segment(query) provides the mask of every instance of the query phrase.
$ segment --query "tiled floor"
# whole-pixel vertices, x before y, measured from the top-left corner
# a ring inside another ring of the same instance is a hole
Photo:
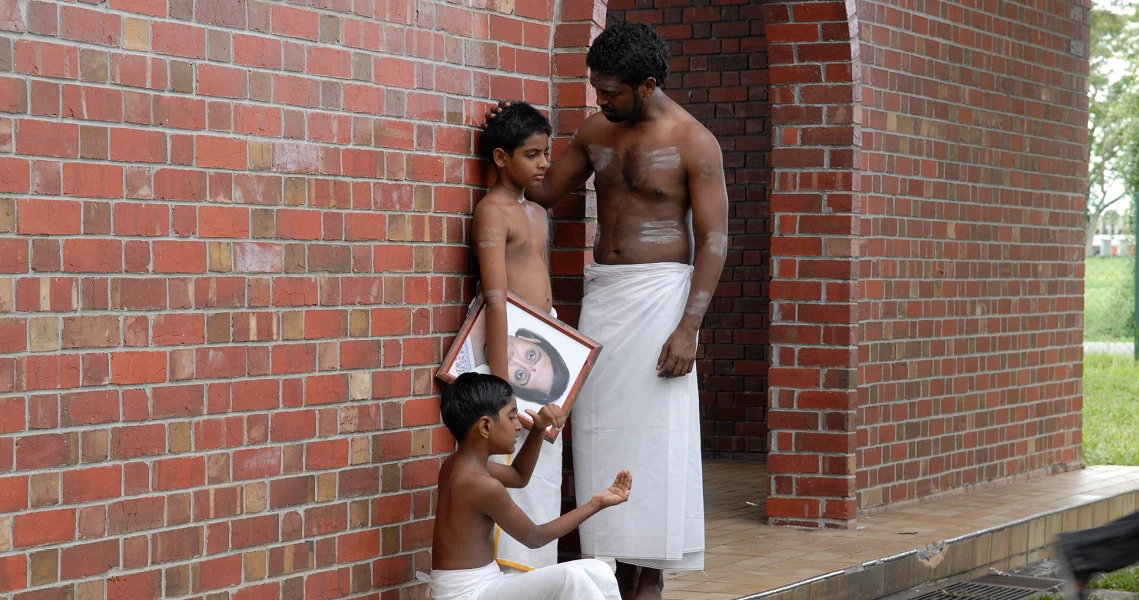
[[[860,517],[856,530],[808,530],[765,526],[765,493],[768,477],[763,463],[705,461],[705,481],[707,548],[705,572],[669,573],[665,596],[667,600],[731,600],[773,589],[976,532],[1139,489],[1139,467],[1098,467],[948,496]],[[1134,493],[1111,500],[1111,514],[1120,515],[1136,510]],[[1087,524],[1081,511],[1079,527],[1091,526],[1090,510]],[[1097,515],[1096,522],[1106,522],[1106,515]],[[1038,534],[1027,533],[1044,538],[1043,523]]]

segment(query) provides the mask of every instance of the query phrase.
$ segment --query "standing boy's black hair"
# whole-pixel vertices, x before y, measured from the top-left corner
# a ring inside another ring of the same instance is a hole
[[[462,442],[476,422],[483,416],[489,416],[497,420],[499,411],[509,403],[513,397],[513,390],[509,383],[497,376],[470,372],[459,375],[454,382],[447,387],[442,394],[440,411],[443,421],[457,441]]]
[[[504,108],[501,113],[489,120],[484,130],[479,149],[480,156],[493,162],[494,149],[501,148],[510,155],[530,137],[539,133],[552,135],[552,128],[548,119],[528,102],[512,101],[511,105]]]
[[[622,83],[634,87],[638,86],[650,77],[655,77],[657,86],[663,88],[669,71],[670,54],[664,38],[649,25],[644,23],[620,22],[607,27],[594,41],[587,52],[586,63],[588,68],[595,73],[618,77]]]

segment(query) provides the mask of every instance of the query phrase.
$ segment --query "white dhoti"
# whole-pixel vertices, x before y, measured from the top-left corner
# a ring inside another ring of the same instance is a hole
[[[535,524],[544,524],[561,516],[563,460],[563,446],[560,434],[552,444],[544,442],[527,487],[507,489],[510,497]],[[558,561],[558,544],[557,539],[538,549],[531,549],[504,532],[496,524],[494,534],[497,562],[504,567],[525,571],[555,565]],[[492,461],[510,465],[516,455],[504,456],[491,456]],[[516,445],[519,450],[530,434],[542,436],[542,432],[524,431]],[[557,312],[551,308],[551,316],[556,318]]]
[[[433,570],[428,578],[419,577],[429,582],[432,600],[620,600],[620,595],[615,577],[609,566],[600,561],[587,559],[563,563],[523,573],[504,573],[494,561],[483,568],[460,570]]]
[[[704,520],[697,381],[695,370],[682,378],[660,378],[656,366],[662,347],[684,316],[693,268],[676,262],[626,265],[589,265],[585,271],[585,292],[579,330],[604,346],[572,410],[574,476],[578,505],[588,501],[594,494],[609,487],[620,469],[632,470],[633,486],[629,501],[598,513],[578,528],[584,555],[614,557],[623,562],[658,569],[702,570],[704,561]]]

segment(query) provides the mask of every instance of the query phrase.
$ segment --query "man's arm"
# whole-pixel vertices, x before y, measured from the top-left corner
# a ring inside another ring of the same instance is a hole
[[[504,487],[489,485],[483,490],[480,501],[483,512],[512,537],[532,549],[540,548],[574,530],[584,521],[603,509],[626,501],[631,490],[632,476],[629,471],[622,471],[615,480],[613,486],[597,494],[587,503],[545,524],[536,525],[529,518],[512,500]]]
[[[657,366],[661,377],[681,377],[691,372],[695,362],[699,327],[709,306],[723,270],[728,244],[727,230],[728,202],[721,149],[714,136],[701,126],[692,126],[698,130],[691,137],[691,150],[687,153],[685,166],[692,209],[695,249],[694,273],[684,315],[676,328],[663,347]]]
[[[582,186],[594,171],[578,132],[575,135],[562,155],[550,164],[540,185],[534,185],[526,189],[526,198],[548,209]]]

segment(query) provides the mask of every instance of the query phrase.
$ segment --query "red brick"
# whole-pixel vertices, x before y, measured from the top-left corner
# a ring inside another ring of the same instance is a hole
[[[331,571],[317,572],[307,577],[305,585],[305,600],[325,600],[343,597],[349,595],[351,591],[350,580],[350,571],[347,567]]]
[[[209,560],[199,563],[194,566],[195,573],[193,591],[198,592],[214,590],[236,585],[241,583],[243,570],[241,554],[228,556]]]
[[[14,554],[0,557],[0,592],[7,592],[26,589],[28,581],[28,560],[27,555],[21,554]]]
[[[120,42],[121,29],[119,16],[115,14],[109,14],[102,11],[87,9],[75,6],[61,6],[61,17],[62,23],[61,32],[64,38],[81,42],[113,46],[118,46]]]
[[[163,496],[153,496],[155,497],[132,498],[110,503],[107,508],[108,515],[107,519],[108,533],[112,535],[116,535],[158,528],[164,523],[165,500]]]
[[[166,451],[166,431],[165,426],[158,424],[152,424],[117,428],[112,431],[111,454],[112,458],[136,458],[146,456],[154,456]]]
[[[312,410],[303,410],[301,411],[277,412],[271,415],[270,439],[274,442],[280,442],[295,441],[315,437],[316,433],[316,412]]]
[[[16,442],[16,465],[19,470],[25,470],[58,467],[78,463],[79,443],[78,435],[73,433],[46,433],[35,435],[28,435],[19,437]]]
[[[181,561],[202,555],[203,551],[203,529],[199,526],[176,529],[169,529],[157,532],[152,538],[153,542],[152,556],[155,563]]]
[[[161,570],[154,570],[145,572],[128,574],[107,578],[106,600],[158,600],[161,596]]]
[[[13,518],[13,547],[18,548],[26,548],[56,543],[71,541],[76,538],[76,510],[72,508],[52,510],[18,514]]]
[[[63,246],[63,266],[65,271],[77,272],[114,273],[123,271],[123,241],[115,239],[98,239],[81,238],[65,240]]]
[[[70,123],[21,119],[16,122],[16,149],[20,154],[37,155],[65,158],[77,158],[79,147],[79,128],[75,123]]]
[[[265,515],[240,519],[236,519],[231,522],[231,546],[235,549],[239,549],[272,544],[279,541],[279,524],[277,515]]]
[[[154,352],[138,351],[136,352],[121,352],[113,353],[111,365],[113,383],[120,384],[155,383],[166,381],[168,360],[166,352]]]
[[[280,474],[282,462],[281,448],[277,447],[269,447],[265,448],[236,450],[233,455],[233,480],[260,479]]]
[[[0,478],[0,512],[10,513],[19,511],[28,508],[29,479],[27,475]]]
[[[119,392],[115,390],[102,390],[64,394],[62,398],[61,421],[64,426],[88,425],[118,421],[119,417]]]
[[[41,199],[20,199],[18,203],[19,225],[18,230],[20,234],[69,235],[81,234],[82,230],[82,206],[81,202]]]
[[[124,194],[124,174],[123,167],[116,165],[77,163],[68,162],[63,164],[63,188],[66,195],[90,198],[122,198]]]
[[[151,45],[154,52],[161,54],[166,54],[189,58],[205,58],[205,44],[206,40],[205,29],[199,26],[161,21],[151,21]]]
[[[170,458],[155,461],[153,468],[153,489],[163,491],[197,487],[205,484],[205,460],[201,456],[195,457]]]
[[[103,574],[120,566],[120,545],[118,540],[105,540],[96,542],[69,547],[61,549],[60,564],[61,576],[62,580],[80,579]]]
[[[154,260],[154,272],[159,273],[205,273],[207,269],[207,248],[205,242],[160,240],[153,243]]]

